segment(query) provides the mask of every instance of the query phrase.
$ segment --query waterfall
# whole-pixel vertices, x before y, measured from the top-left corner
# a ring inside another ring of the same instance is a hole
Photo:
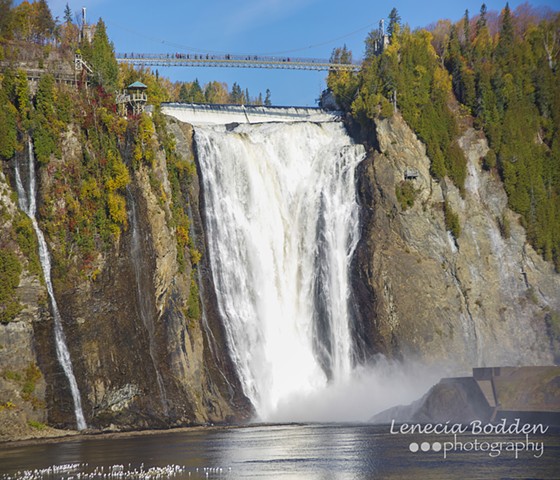
[[[135,277],[137,302],[139,309],[140,318],[148,334],[149,352],[155,372],[159,393],[161,403],[166,416],[168,412],[168,403],[166,391],[160,371],[159,371],[155,352],[154,325],[152,318],[152,314],[153,310],[150,296],[146,294],[146,290],[142,286],[142,258],[143,258],[140,233],[138,224],[136,204],[132,195],[128,190],[131,208],[130,209],[130,216],[132,227],[131,255]]]
[[[195,126],[195,142],[202,175],[209,254],[220,314],[223,320],[230,354],[236,366],[245,393],[252,402],[261,420],[271,418],[280,406],[295,396],[319,392],[330,383],[347,379],[352,371],[353,345],[348,304],[349,298],[349,264],[359,237],[359,215],[355,189],[355,169],[364,156],[364,147],[352,143],[340,122],[316,123],[299,122],[230,126]]]
[[[24,188],[20,173],[17,158],[15,164],[15,175],[19,206],[27,215],[30,219],[37,237],[39,249],[39,257],[47,290],[51,304],[54,321],[54,327],[56,350],[58,360],[61,365],[70,385],[78,431],[87,428],[81,404],[80,392],[73,371],[72,364],[63,329],[60,315],[54,293],[51,277],[51,268],[50,257],[45,239],[36,219],[36,198],[37,192],[35,174],[35,162],[32,143],[30,138],[28,144],[28,190]]]

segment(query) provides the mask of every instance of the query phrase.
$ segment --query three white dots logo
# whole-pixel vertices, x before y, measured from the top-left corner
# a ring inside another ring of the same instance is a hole
[[[439,452],[442,448],[442,444],[439,442],[433,442],[435,443],[431,444],[428,442],[424,442],[419,445],[418,443],[414,442],[412,442],[409,446],[409,450],[414,453],[418,452],[420,450],[424,451],[422,452],[427,452],[431,449],[435,452]]]

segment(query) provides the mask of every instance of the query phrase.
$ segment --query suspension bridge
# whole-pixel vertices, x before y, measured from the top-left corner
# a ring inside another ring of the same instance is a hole
[[[347,63],[333,63],[325,59],[260,56],[256,55],[234,55],[194,54],[178,53],[168,54],[124,53],[116,55],[117,61],[122,64],[128,64],[140,67],[207,67],[240,68],[278,69],[289,70],[334,71],[342,71],[357,72],[360,68],[361,62]]]

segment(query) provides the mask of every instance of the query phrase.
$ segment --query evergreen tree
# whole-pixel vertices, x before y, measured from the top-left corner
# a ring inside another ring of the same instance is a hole
[[[393,37],[393,36],[396,30],[400,24],[401,18],[396,8],[393,8],[390,13],[389,16],[389,24],[387,30],[387,32],[392,41]]]
[[[198,80],[199,79],[195,79],[195,80],[192,84],[190,90],[190,98],[192,103],[204,103],[205,101],[205,97],[202,89]]]
[[[513,48],[514,38],[514,32],[509,4],[507,2],[501,16],[501,25],[499,37],[495,52],[496,59],[503,62],[507,62],[507,57]]]
[[[481,6],[479,18],[478,18],[476,26],[476,35],[478,36],[483,28],[487,26],[487,17],[486,19],[487,12],[487,8],[484,2]]]
[[[0,37],[8,37],[11,32],[8,30],[10,30],[12,11],[12,6],[13,0],[0,0]]]
[[[265,93],[265,97],[264,104],[266,106],[270,106],[272,105],[271,98],[271,93],[268,87]]]
[[[242,104],[243,102],[243,93],[240,86],[235,82],[234,83],[231,90],[229,100],[231,104]]]
[[[104,87],[108,91],[112,91],[117,89],[118,81],[118,65],[115,56],[113,43],[108,38],[105,25],[102,19],[99,19],[95,30],[90,49],[84,49],[84,53],[88,52],[87,58],[90,62],[93,69],[96,75],[96,82]]]
[[[471,45],[471,41],[469,12],[466,8],[463,20],[463,33],[464,37],[463,52],[464,56],[468,59],[470,59]]]
[[[188,88],[186,83],[182,83],[179,92],[178,98],[180,103],[190,103],[189,89]]]
[[[64,14],[64,22],[67,24],[71,24],[72,22],[72,12],[67,2],[65,7]]]

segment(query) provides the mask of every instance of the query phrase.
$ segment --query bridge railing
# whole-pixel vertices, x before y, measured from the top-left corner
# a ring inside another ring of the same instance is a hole
[[[205,60],[228,61],[244,61],[270,63],[275,62],[313,63],[320,64],[334,64],[328,59],[303,57],[281,56],[245,55],[222,54],[224,55],[193,53],[184,53],[180,52],[172,53],[132,53],[117,53],[116,56],[119,59],[152,60]],[[350,64],[357,66],[361,65],[360,61],[355,60]]]
[[[214,67],[237,68],[259,68],[327,71],[337,70],[342,71],[358,71],[360,67],[359,61],[351,64],[333,63],[325,59],[293,57],[281,57],[250,55],[222,55],[182,53],[151,54],[141,53],[125,53],[117,55],[117,62],[132,64],[139,66],[163,66],[192,67]]]

